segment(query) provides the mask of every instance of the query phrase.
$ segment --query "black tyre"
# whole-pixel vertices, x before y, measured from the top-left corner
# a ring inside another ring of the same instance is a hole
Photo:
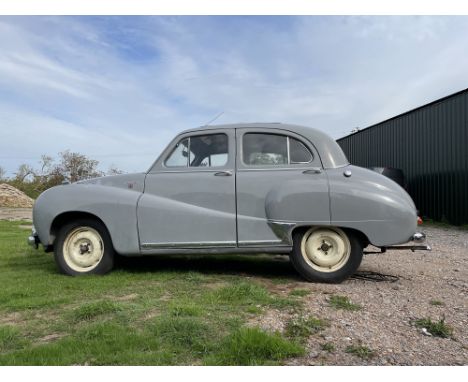
[[[293,234],[293,250],[290,255],[291,261],[296,270],[308,281],[314,281],[330,283],[339,283],[356,272],[362,260],[363,251],[362,245],[356,236],[339,228],[331,227],[313,227],[309,229],[298,231]]]
[[[114,260],[114,250],[111,239],[106,227],[100,221],[89,219],[81,219],[68,223],[60,229],[54,248],[54,258],[59,269],[62,273],[70,275],[97,274],[104,274],[108,272],[113,268]]]

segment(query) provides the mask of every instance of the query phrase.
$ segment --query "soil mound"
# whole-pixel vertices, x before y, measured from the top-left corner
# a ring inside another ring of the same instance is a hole
[[[4,183],[0,183],[0,207],[17,208],[30,208],[33,206],[34,200],[21,191],[10,185]]]

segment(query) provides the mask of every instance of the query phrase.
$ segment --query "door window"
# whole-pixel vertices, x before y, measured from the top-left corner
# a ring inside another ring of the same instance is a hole
[[[283,135],[260,133],[248,133],[243,136],[243,160],[246,165],[257,166],[273,166],[293,164],[299,164],[310,163],[313,158],[312,154],[309,150],[303,143],[296,139],[288,136]]]
[[[188,167],[189,138],[185,138],[178,143],[172,151],[166,160],[165,163],[167,167]]]
[[[227,134],[210,134],[190,137],[182,139],[176,146],[166,160],[164,164],[168,167],[221,167],[226,165],[228,161],[228,139]]]

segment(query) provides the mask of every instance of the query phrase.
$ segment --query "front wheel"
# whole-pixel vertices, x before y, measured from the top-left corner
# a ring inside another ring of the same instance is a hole
[[[362,244],[355,235],[346,232],[339,228],[331,227],[313,227],[307,230],[295,232],[293,236],[293,250],[290,256],[291,261],[295,268],[303,277],[309,281],[315,281],[333,283],[340,282],[353,274],[358,268],[361,262],[363,254]]]
[[[58,267],[61,272],[69,275],[96,274],[104,274],[108,272],[112,269],[114,261],[114,251],[110,236],[105,226],[99,221],[87,219],[81,219],[69,223],[62,227],[56,240],[54,257]]]

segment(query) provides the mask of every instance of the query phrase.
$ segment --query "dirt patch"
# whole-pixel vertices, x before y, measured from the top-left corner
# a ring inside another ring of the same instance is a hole
[[[286,323],[294,316],[287,312],[282,311],[275,309],[271,309],[266,311],[263,315],[254,317],[247,322],[247,326],[252,327],[259,327],[265,330],[273,332],[283,332],[285,328]]]
[[[139,295],[135,293],[130,294],[121,296],[110,296],[109,298],[114,301],[130,301],[135,299],[139,297]]]
[[[150,320],[160,315],[161,314],[161,310],[159,309],[152,309],[147,312],[146,312],[142,318],[143,322],[144,321]]]
[[[64,337],[65,337],[65,334],[61,333],[51,333],[53,334],[49,334],[43,337],[38,339],[37,344],[37,345],[41,345],[47,343],[55,341]]]
[[[12,312],[14,313],[9,313],[4,315],[0,317],[0,325],[17,325],[21,324],[24,320],[21,314],[16,312]]]
[[[32,221],[32,208],[8,208],[0,207],[0,220],[17,221],[19,220]]]

